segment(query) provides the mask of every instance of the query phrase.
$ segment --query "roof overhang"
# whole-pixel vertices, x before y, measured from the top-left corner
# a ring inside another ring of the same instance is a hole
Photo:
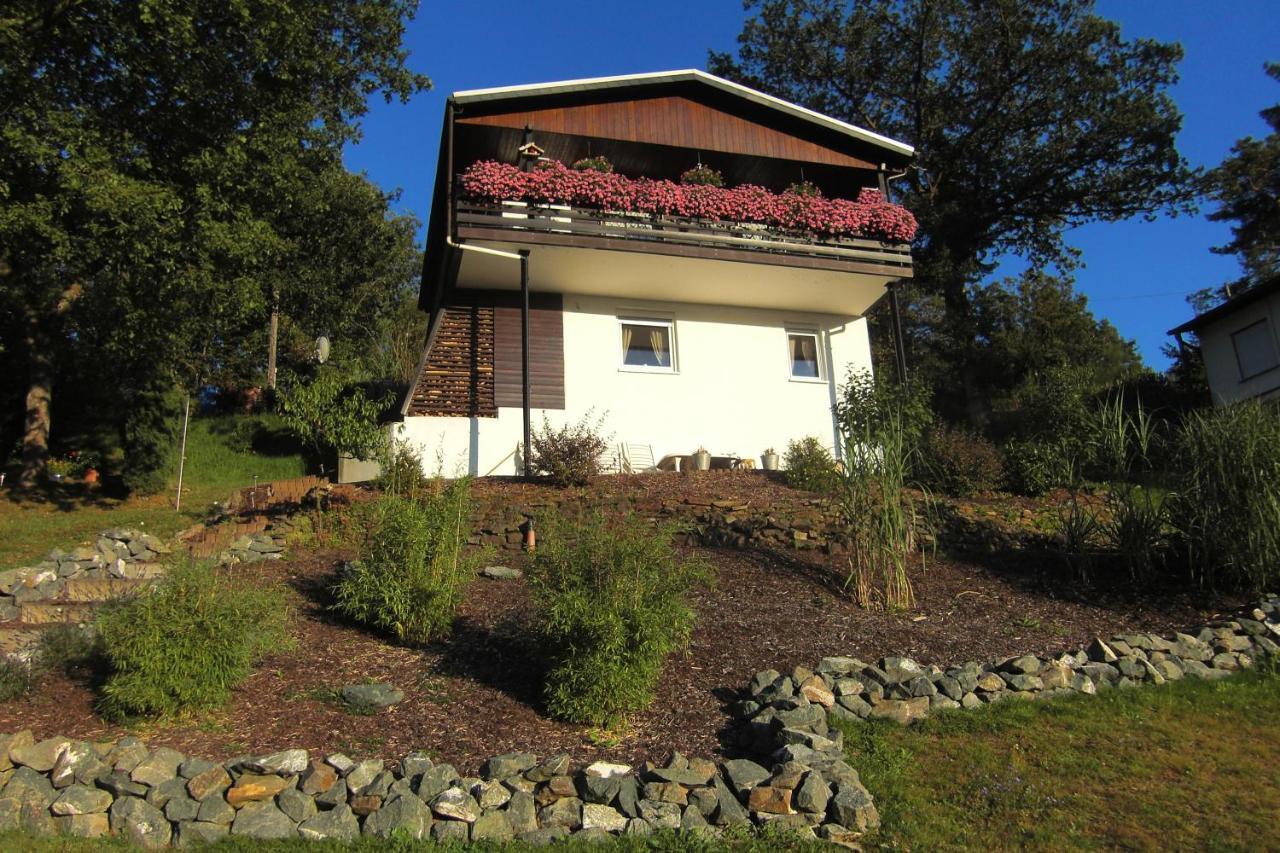
[[[1280,291],[1280,275],[1267,281],[1252,287],[1223,303],[1168,331],[1167,334],[1175,336],[1185,333],[1196,333],[1201,329],[1228,316],[1245,307]]]
[[[459,105],[590,92],[601,90],[694,83],[708,86],[757,104],[892,153],[897,159],[914,157],[914,148],[909,145],[723,78],[695,69],[679,70],[592,78],[461,91],[452,95],[453,101]]]

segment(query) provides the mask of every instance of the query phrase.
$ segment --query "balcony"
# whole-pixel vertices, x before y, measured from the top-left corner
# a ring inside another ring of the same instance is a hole
[[[629,211],[612,211],[564,205],[513,201],[495,202],[461,199],[456,202],[454,219],[458,239],[635,252],[854,273],[905,279],[912,276],[911,244],[853,237],[825,237],[759,224]]]

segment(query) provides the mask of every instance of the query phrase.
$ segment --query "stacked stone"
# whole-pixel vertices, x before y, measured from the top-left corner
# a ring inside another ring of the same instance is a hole
[[[1262,657],[1280,658],[1280,598],[1270,596],[1235,619],[1216,622],[1190,633],[1176,633],[1168,637],[1145,633],[1129,633],[1092,641],[1087,648],[1051,657],[1024,655],[987,662],[971,661],[948,667],[924,666],[906,657],[886,657],[871,665],[851,657],[825,657],[814,673],[800,666],[788,676],[771,670],[756,674],[749,688],[749,697],[735,705],[734,713],[747,724],[744,731],[758,744],[774,736],[821,751],[839,751],[840,740],[826,729],[825,712],[844,719],[889,718],[905,725],[939,709],[972,708],[1007,699],[1033,699],[1074,693],[1091,694],[1110,688],[1130,688],[1145,684],[1161,684],[1186,677],[1220,679],[1252,666]]]
[[[875,807],[854,770],[833,754],[820,755],[792,744],[779,748],[772,769],[742,758],[723,765],[675,754],[662,767],[646,764],[636,772],[626,765],[598,762],[572,773],[565,753],[542,761],[528,753],[510,753],[489,759],[475,778],[417,752],[389,767],[379,759],[355,761],[339,753],[316,759],[300,748],[216,764],[166,748],[151,750],[134,737],[99,744],[58,737],[36,742],[28,731],[0,737],[0,831],[11,829],[94,837],[111,833],[143,847],[213,841],[229,835],[260,839],[293,838],[351,840],[361,835],[386,837],[398,831],[416,839],[549,841],[572,835],[588,839],[616,834],[648,834],[662,829],[717,835],[727,827],[775,824],[812,836],[848,843],[879,823]]]
[[[100,532],[93,546],[81,546],[68,551],[56,547],[37,564],[0,572],[0,622],[21,618],[21,606],[26,603],[68,599],[68,588],[74,590],[79,581],[107,581],[111,579],[126,581],[145,581],[163,574],[163,567],[158,561],[172,549],[155,537],[137,530],[117,528]]]
[[[286,530],[281,524],[277,523],[266,531],[239,536],[217,555],[217,560],[220,564],[229,565],[257,562],[263,560],[278,560],[283,558],[286,545]]]

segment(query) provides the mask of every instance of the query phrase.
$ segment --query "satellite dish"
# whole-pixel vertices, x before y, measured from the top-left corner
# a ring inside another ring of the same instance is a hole
[[[327,336],[322,335],[316,338],[315,347],[315,355],[317,362],[323,364],[327,359],[330,353],[330,342]]]

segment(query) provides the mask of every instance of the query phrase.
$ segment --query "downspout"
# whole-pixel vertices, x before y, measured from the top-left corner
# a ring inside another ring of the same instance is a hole
[[[904,279],[896,279],[888,284],[889,307],[898,383],[903,386],[907,381],[907,369],[905,347],[903,337],[901,317],[901,308],[898,291],[904,283]],[[885,200],[889,200],[888,186],[890,181],[904,177],[908,172],[907,168],[893,175],[888,174],[887,164],[882,163],[877,171],[878,188]]]

